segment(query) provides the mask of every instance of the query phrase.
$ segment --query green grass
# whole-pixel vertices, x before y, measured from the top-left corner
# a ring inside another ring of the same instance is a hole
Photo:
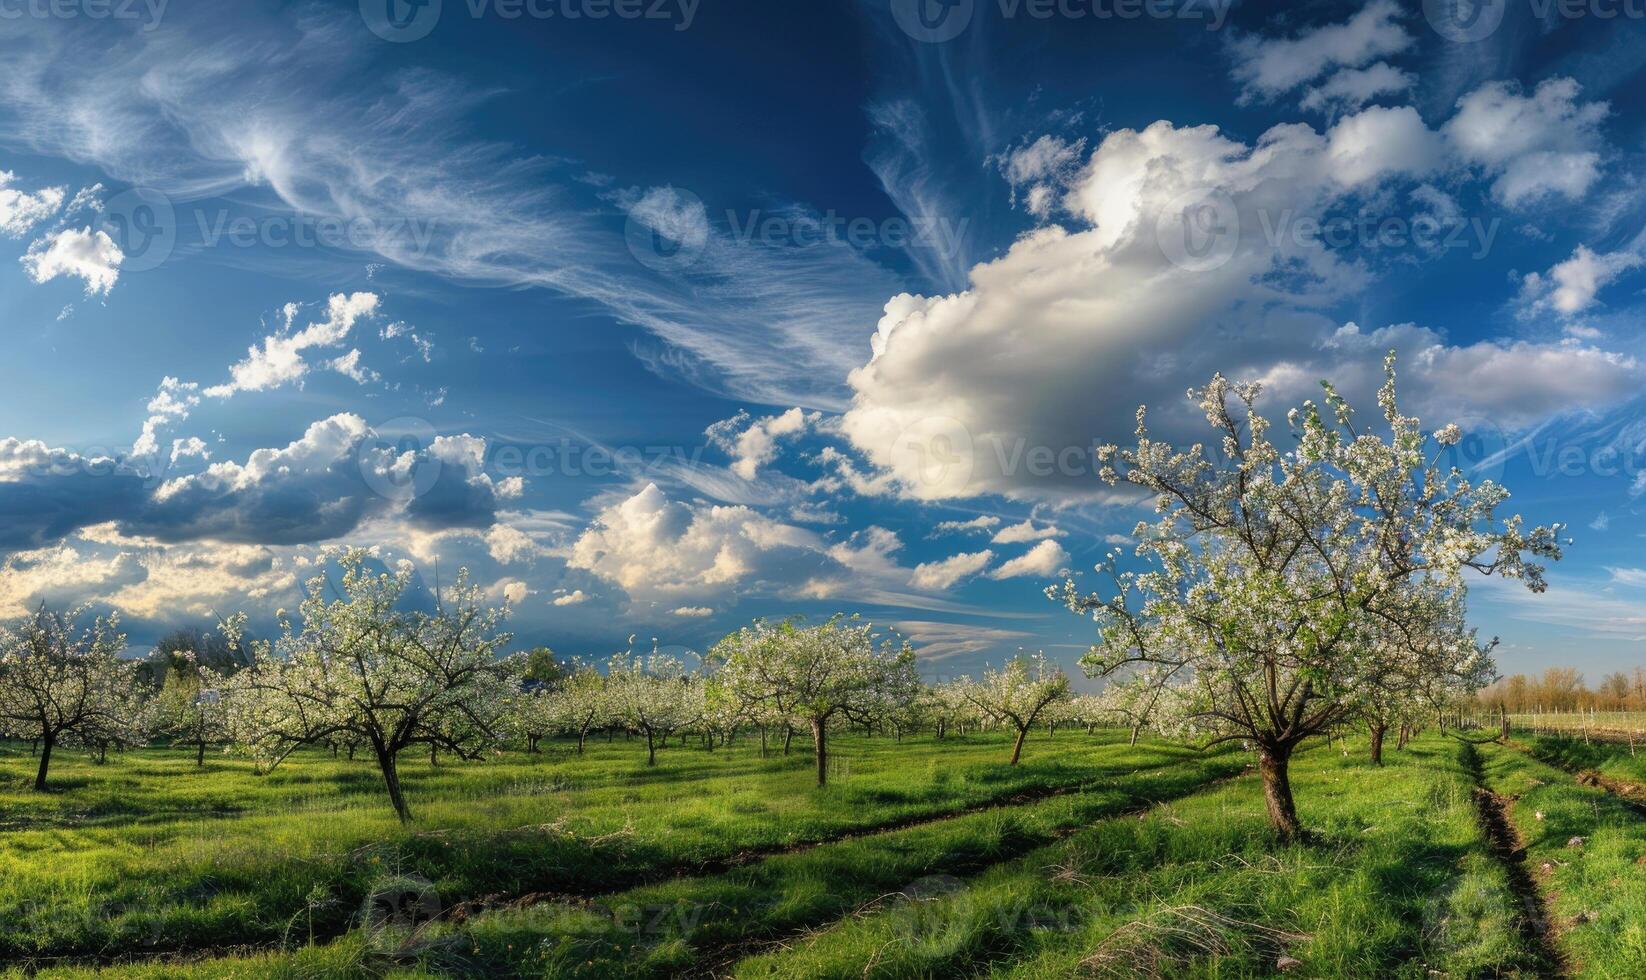
[[[1507,877],[1486,852],[1475,817],[1471,779],[1449,744],[1430,738],[1403,753],[1387,752],[1387,766],[1374,774],[1365,762],[1318,749],[1299,758],[1293,770],[1302,816],[1317,837],[1309,843],[1281,847],[1263,824],[1260,791],[1250,778],[1155,808],[1143,819],[1105,819],[1071,838],[986,872],[942,898],[888,901],[874,914],[848,919],[788,949],[746,959],[735,970],[739,977],[957,976],[1064,977],[1085,972],[1114,976],[1267,976],[1283,955],[1297,959],[1305,976],[1497,976],[1528,972],[1535,956],[1514,929]]]
[[[371,764],[309,754],[261,778],[246,763],[218,758],[199,771],[187,752],[137,751],[98,767],[66,753],[54,770],[54,792],[42,796],[27,789],[31,760],[19,750],[0,761],[0,897],[0,958],[10,960],[215,949],[342,933],[356,917],[378,880],[411,873],[430,880],[446,905],[492,896],[517,897],[535,893],[602,894],[737,858],[1030,795],[1065,790],[1122,772],[1170,766],[1193,753],[1159,744],[1128,748],[1114,737],[1072,732],[1036,740],[1022,766],[1007,767],[998,737],[933,740],[841,739],[834,783],[821,792],[813,787],[809,752],[763,758],[748,744],[713,752],[672,747],[649,769],[637,744],[593,742],[587,755],[506,756],[482,765],[430,765],[410,759],[402,772],[419,823],[402,829],[388,808]]]
[[[1069,731],[1032,741],[1024,766],[1005,767],[1003,738],[840,739],[843,764],[826,790],[811,786],[809,751],[762,759],[746,744],[713,753],[671,746],[650,771],[637,744],[594,742],[587,757],[507,755],[480,765],[406,766],[418,825],[400,829],[385,806],[370,766],[312,754],[265,778],[222,758],[198,773],[186,753],[137,752],[102,767],[65,759],[60,791],[42,798],[26,790],[27,754],[0,757],[0,917],[15,976],[186,978],[247,977],[870,977],[1271,976],[1282,956],[1300,961],[1292,975],[1319,977],[1535,976],[1544,968],[1540,938],[1524,931],[1508,863],[1488,846],[1474,803],[1477,782],[1524,795],[1512,815],[1543,793],[1534,860],[1562,852],[1548,877],[1566,963],[1594,976],[1643,975],[1637,858],[1646,854],[1646,820],[1521,752],[1427,735],[1372,768],[1360,743],[1312,747],[1293,761],[1294,786],[1310,839],[1283,845],[1269,832],[1248,757]],[[363,925],[361,911],[374,884],[409,876],[429,882],[441,920],[416,927]],[[1565,835],[1582,833],[1592,842],[1565,854]]]
[[[1526,859],[1548,902],[1557,944],[1573,974],[1601,977],[1636,977],[1646,975],[1646,823],[1639,811],[1605,790],[1578,785],[1568,773],[1508,746],[1482,746],[1484,776],[1494,791],[1515,798],[1510,813],[1526,847]],[[1587,768],[1599,768],[1608,762],[1585,748],[1545,744],[1538,751]],[[1619,747],[1610,767],[1622,771],[1628,759],[1628,747]]]

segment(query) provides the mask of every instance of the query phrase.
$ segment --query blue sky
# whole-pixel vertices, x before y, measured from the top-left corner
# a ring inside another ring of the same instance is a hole
[[[1646,632],[1640,329],[1646,262],[1641,111],[1625,97],[1646,69],[1646,3],[1498,0],[1461,13],[1456,5],[984,0],[796,4],[718,0],[379,0],[324,4],[19,2],[0,6],[0,375],[0,603],[10,615],[43,599],[119,609],[138,647],[167,628],[243,608],[265,627],[339,544],[369,545],[434,582],[465,566],[512,610],[519,640],[598,657],[636,634],[696,648],[755,616],[856,611],[912,637],[928,674],[962,673],[1027,646],[1072,663],[1091,637],[1040,592],[1061,570],[1089,567],[1140,515],[1091,476],[1090,446],[1126,436],[1140,401],[1173,436],[1195,433],[1183,390],[1215,372],[1263,380],[1276,415],[1328,378],[1366,404],[1385,349],[1399,348],[1405,397],[1423,418],[1472,430],[1462,463],[1507,482],[1529,520],[1567,522],[1573,542],[1544,595],[1478,583],[1471,608],[1507,671],[1571,662],[1592,675],[1638,662]]]

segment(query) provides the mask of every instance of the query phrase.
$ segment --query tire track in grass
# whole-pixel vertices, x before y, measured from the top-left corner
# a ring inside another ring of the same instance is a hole
[[[732,968],[744,958],[788,950],[795,943],[827,930],[848,919],[878,913],[883,903],[907,896],[901,891],[881,895],[832,920],[810,923],[787,930],[777,935],[755,936],[710,950],[703,962],[675,975],[686,980],[721,980],[732,976]],[[1104,815],[1100,819],[1106,822],[1143,817],[1162,805],[1212,791],[1251,774],[1249,767],[1243,771],[1211,779],[1179,793],[1143,800],[1135,806]],[[1029,854],[1067,839],[1088,828],[1089,824],[1081,823],[1058,827],[1039,841],[1014,852],[1001,853],[997,860],[973,868],[955,879],[957,884],[967,886],[995,868],[1024,858]],[[943,872],[940,867],[927,871]]]
[[[1622,782],[1595,769],[1572,765],[1545,752],[1539,752],[1532,746],[1516,740],[1509,740],[1502,744],[1544,764],[1560,770],[1572,776],[1575,782],[1582,786],[1601,790],[1615,797],[1637,816],[1646,818],[1646,788],[1639,784]]]
[[[442,909],[439,919],[461,922],[490,912],[508,910],[518,911],[550,903],[587,907],[593,903],[634,890],[720,876],[757,865],[769,859],[801,855],[820,848],[929,828],[991,811],[1010,812],[1074,794],[1107,788],[1130,777],[1157,775],[1196,760],[1184,756],[1133,767],[1128,774],[1111,770],[1084,776],[1080,782],[1058,783],[1006,791],[957,809],[919,812],[807,841],[751,848],[718,858],[668,863],[648,872],[614,876],[601,887],[482,895]],[[214,957],[230,949],[239,954],[265,953],[280,948],[280,939],[237,944],[231,947],[188,941],[136,950],[36,955],[0,954],[0,968],[56,966],[108,966],[179,962],[204,956]],[[313,944],[320,947],[356,931],[351,927],[316,930]],[[541,826],[487,834],[495,838],[542,831]],[[459,836],[436,830],[413,835],[426,840]],[[368,845],[359,852],[364,856],[380,845]]]
[[[1487,786],[1479,753],[1472,741],[1459,738],[1462,765],[1475,784],[1473,790],[1480,825],[1489,849],[1506,874],[1511,892],[1516,898],[1515,918],[1517,929],[1529,948],[1535,951],[1537,974],[1542,977],[1561,977],[1567,975],[1563,958],[1554,941],[1551,918],[1546,899],[1527,866],[1525,848],[1522,837],[1510,818],[1510,798],[1494,792]]]

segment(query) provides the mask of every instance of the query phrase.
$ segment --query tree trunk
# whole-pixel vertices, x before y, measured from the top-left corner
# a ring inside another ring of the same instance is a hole
[[[379,750],[377,757],[380,770],[393,807],[402,824],[411,822],[412,817],[403,794],[397,770],[397,761],[394,755],[384,750]]]
[[[585,729],[579,731],[577,743],[577,754],[582,755],[584,752],[587,730]]]
[[[652,733],[648,728],[646,735],[648,753],[647,766],[655,766],[656,762],[656,750]]]
[[[206,744],[205,739],[200,739],[197,743],[197,767],[203,767]],[[334,757],[336,753],[334,746]]]
[[[347,757],[351,761],[353,761],[355,755],[356,747],[352,742],[348,747]]]
[[[1382,757],[1383,744],[1387,725],[1380,723],[1373,723],[1370,729],[1370,752],[1371,762],[1377,766],[1381,766],[1383,762]]]
[[[1017,736],[1015,740],[1011,756],[1008,764],[1015,767],[1019,762],[1021,752],[1028,730],[1028,726],[1023,726],[1018,728]]]
[[[764,758],[767,754],[768,731],[766,725],[762,724],[759,728],[761,737],[760,746],[760,757]]]
[[[783,747],[783,756],[789,756],[791,744],[794,732],[791,726],[786,725]]]
[[[1302,832],[1298,819],[1289,783],[1289,758],[1293,747],[1289,745],[1271,747],[1259,745],[1259,769],[1263,787],[1268,816],[1271,826],[1284,840],[1293,840]]]
[[[826,727],[823,719],[814,719],[810,722],[813,736],[816,768],[816,780],[817,786],[822,787],[826,785],[827,775],[827,760]]]
[[[35,791],[45,791],[51,754],[56,741],[55,734],[47,734],[41,740],[40,760],[34,785]]]
[[[1139,736],[1139,726],[1133,725],[1130,730],[1129,745],[1135,747]]]

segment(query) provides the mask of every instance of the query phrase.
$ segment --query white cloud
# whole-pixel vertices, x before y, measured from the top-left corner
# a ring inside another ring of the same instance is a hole
[[[351,349],[348,353],[337,358],[331,360],[326,364],[330,369],[344,375],[359,384],[378,381],[381,377],[377,372],[360,364],[361,353],[359,349]]]
[[[1084,155],[1085,140],[1068,141],[1053,135],[1045,135],[1006,154],[999,161],[1002,172],[1015,195],[1021,192],[1027,209],[1037,217],[1045,218],[1050,215],[1056,197],[1067,184],[1073,180]]]
[[[581,604],[587,601],[589,597],[580,589],[578,589],[559,596],[552,600],[553,605],[559,607],[563,607]]]
[[[494,587],[494,591],[501,596],[504,602],[511,606],[517,606],[524,602],[529,596],[536,592],[525,582],[518,579],[505,579],[499,581]]]
[[[158,431],[161,427],[185,419],[200,400],[197,384],[182,382],[175,377],[165,376],[147,407],[148,415],[138,439],[133,443],[132,452],[133,456],[146,457],[155,455],[159,451]]]
[[[1242,100],[1274,98],[1311,81],[1334,67],[1358,67],[1374,60],[1404,51],[1415,39],[1399,23],[1403,12],[1393,0],[1373,0],[1346,22],[1303,31],[1291,38],[1267,38],[1253,35],[1236,38],[1230,46],[1234,61],[1233,77],[1244,86]]]
[[[639,492],[600,511],[591,526],[578,537],[567,560],[570,567],[587,570],[620,586],[634,598],[710,595],[763,581],[790,581],[825,564],[825,543],[812,532],[778,522],[744,506],[701,506],[671,500],[653,483]]]
[[[1571,78],[1557,77],[1542,81],[1530,96],[1522,95],[1518,84],[1492,81],[1458,100],[1458,113],[1443,128],[1446,137],[1462,160],[1480,167],[1495,179],[1493,195],[1509,207],[1519,207],[1553,196],[1573,200],[1581,198],[1599,177],[1600,123],[1610,114],[1607,102],[1578,103],[1581,86]]]
[[[683,606],[671,610],[672,615],[683,618],[704,618],[714,615],[713,608],[702,606]]]
[[[187,437],[173,440],[170,456],[170,461],[175,464],[180,460],[186,458],[198,458],[204,460],[209,460],[211,454],[205,442],[198,437]]]
[[[1383,61],[1364,68],[1354,68],[1338,71],[1319,85],[1311,88],[1299,104],[1303,109],[1314,111],[1344,111],[1356,109],[1378,97],[1406,92],[1416,85],[1416,77]]]
[[[1641,266],[1646,260],[1640,254],[1630,251],[1597,254],[1584,245],[1578,245],[1571,257],[1551,267],[1546,273],[1529,272],[1523,279],[1520,300],[1526,314],[1551,311],[1563,317],[1572,317],[1587,310],[1596,304],[1599,291],[1627,272]]]
[[[1505,428],[1531,424],[1557,412],[1604,407],[1629,396],[1641,373],[1632,358],[1575,345],[1483,341],[1457,347],[1436,331],[1408,323],[1371,331],[1345,330],[1328,313],[1362,295],[1376,272],[1361,256],[1330,250],[1318,239],[1268,234],[1265,225],[1319,218],[1341,203],[1436,168],[1438,143],[1413,110],[1373,108],[1343,119],[1323,134],[1306,125],[1277,125],[1246,147],[1208,126],[1181,128],[1166,122],[1107,134],[1064,199],[1072,220],[1025,233],[1001,257],[973,266],[967,290],[943,296],[898,295],[887,303],[866,364],[849,376],[856,395],[839,429],[874,468],[865,473],[836,462],[843,486],[928,500],[959,499],[998,492],[1018,499],[1059,502],[1110,498],[1095,476],[1092,445],[1129,440],[1135,406],[1148,405],[1152,427],[1163,437],[1200,436],[1205,423],[1183,392],[1217,373],[1266,382],[1266,405],[1277,412],[1318,393],[1318,380],[1331,377],[1358,404],[1371,404],[1382,355],[1391,345],[1402,350],[1401,380],[1411,410],[1453,414],[1456,421],[1486,415]],[[1168,259],[1172,246],[1181,246],[1184,201],[1213,200],[1223,235],[1213,242],[1220,264]]]
[[[1336,179],[1351,186],[1373,183],[1391,175],[1419,176],[1431,172],[1440,165],[1443,155],[1441,139],[1429,129],[1415,110],[1408,106],[1390,108],[1372,107],[1343,119],[1328,132],[1328,154]]]
[[[934,529],[933,534],[954,533],[965,533],[987,531],[997,527],[1001,522],[1001,518],[990,515],[981,515],[968,520],[958,520],[944,521],[937,524]]]
[[[11,186],[17,177],[12,172],[0,171],[0,233],[16,238],[25,235],[37,224],[55,214],[62,205],[66,189],[59,187],[47,187],[32,193],[20,191]]]
[[[379,295],[367,292],[358,292],[351,294],[335,293],[328,299],[326,319],[312,324],[297,333],[279,333],[265,337],[261,345],[249,348],[246,358],[230,367],[231,381],[204,389],[207,396],[223,398],[240,391],[259,391],[277,387],[302,379],[310,367],[302,355],[309,348],[338,346],[345,340],[357,320],[375,314],[380,302]],[[287,309],[287,327],[295,310]],[[333,369],[343,370],[333,361]]]
[[[1031,638],[1032,634],[1020,631],[983,626],[973,623],[962,624],[917,620],[902,620],[892,624],[895,629],[909,639],[916,648],[917,658],[920,663],[933,663],[976,654],[1001,652],[1019,646],[1023,640]]]
[[[38,285],[63,276],[79,278],[85,282],[85,295],[90,296],[101,294],[106,296],[118,281],[120,267],[125,258],[122,251],[105,232],[87,227],[83,229],[63,229],[34,242],[20,259],[27,274]]]
[[[730,470],[744,480],[755,480],[761,467],[775,458],[782,440],[800,435],[821,420],[821,413],[808,413],[797,407],[778,415],[754,419],[746,412],[713,424],[705,433],[714,444],[735,458]]]
[[[1641,587],[1646,586],[1646,569],[1627,567],[1607,567],[1606,571],[1610,574],[1611,580],[1615,583],[1633,587]]]
[[[1023,543],[1067,536],[1066,533],[1054,525],[1048,525],[1037,528],[1032,520],[1026,520],[1020,523],[1003,528],[992,537],[992,544],[1012,544]]]
[[[941,560],[917,565],[910,579],[910,585],[918,589],[934,591],[947,590],[959,582],[983,571],[993,559],[993,552],[986,549],[975,553],[960,553]]]
[[[1057,541],[1044,540],[1023,555],[1005,562],[989,574],[990,579],[1001,580],[1019,577],[1050,578],[1066,567],[1071,557]]]

